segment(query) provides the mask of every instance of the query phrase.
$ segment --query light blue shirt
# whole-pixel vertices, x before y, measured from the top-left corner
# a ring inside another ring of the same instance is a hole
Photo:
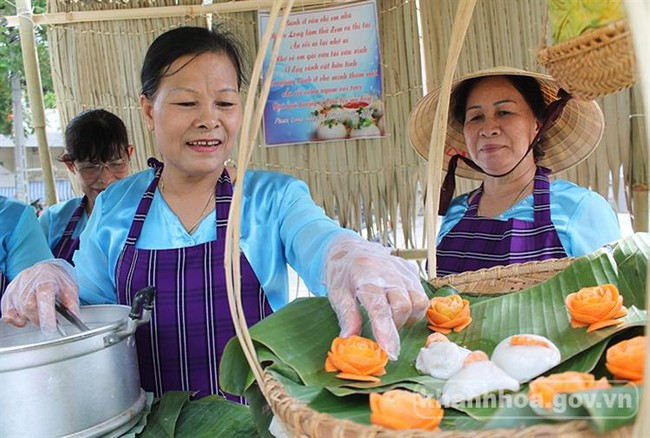
[[[550,199],[551,219],[566,253],[570,257],[576,257],[591,253],[605,244],[622,238],[617,216],[608,202],[597,193],[568,181],[562,180],[556,180],[550,183]],[[458,223],[465,213],[468,207],[468,192],[453,199],[447,213],[443,218],[437,240],[437,244]],[[494,219],[507,220],[513,218],[533,222],[533,195],[531,194]]]
[[[344,233],[357,236],[354,232],[342,228],[325,214],[313,201],[305,183],[288,175],[265,171],[248,171],[244,179],[240,240],[240,246],[257,276],[274,311],[288,302],[288,283],[287,262],[301,276],[310,290],[315,294],[324,295],[326,291],[322,281],[325,251],[333,238]],[[150,169],[116,182],[98,196],[92,213],[80,240],[80,246],[73,258],[82,304],[116,303],[116,263],[123,248],[137,207],[144,192],[153,179],[154,171]],[[156,189],[152,203],[136,245],[140,249],[166,249],[193,246],[217,239],[214,211],[205,218],[193,234],[189,234]]]
[[[21,271],[42,260],[52,259],[53,257],[40,227],[33,207],[17,200],[0,196],[0,272],[11,282]]]
[[[49,246],[52,251],[61,238],[74,212],[83,198],[83,196],[70,199],[56,204],[46,209],[39,218],[39,222],[42,228]],[[78,221],[71,238],[75,239],[79,236],[85,227],[88,221],[88,214],[84,211]]]

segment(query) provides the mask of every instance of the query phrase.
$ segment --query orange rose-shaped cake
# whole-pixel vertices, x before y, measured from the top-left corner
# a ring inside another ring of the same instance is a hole
[[[426,398],[419,394],[401,390],[392,390],[382,394],[376,393],[370,393],[371,424],[380,425],[393,430],[420,429],[431,431],[436,430],[444,415],[444,411],[437,399]]]
[[[325,370],[329,372],[342,371],[336,376],[343,379],[373,382],[378,382],[381,380],[374,376],[380,376],[385,374],[385,367],[388,361],[388,356],[379,346],[375,341],[358,336],[352,336],[347,338],[338,337],[334,339],[325,364]]]
[[[571,393],[594,389],[603,389],[611,387],[607,379],[603,377],[599,380],[595,379],[594,375],[587,373],[569,371],[563,373],[555,374],[545,377],[540,377],[530,382],[528,395],[531,402],[548,410],[552,409],[554,396],[559,393]]]
[[[578,292],[570,294],[565,298],[565,302],[571,317],[571,326],[574,328],[588,326],[587,332],[591,332],[606,327],[621,323],[617,318],[627,315],[627,310],[623,305],[623,297],[619,295],[617,288],[612,283],[598,286],[582,288]]]
[[[452,330],[459,332],[470,324],[472,320],[470,313],[469,302],[458,295],[451,295],[443,297],[436,297],[430,300],[430,304],[426,312],[426,316],[429,323],[428,327],[432,330],[446,334],[450,333]]]
[[[642,383],[644,370],[644,362],[646,354],[647,336],[638,336],[634,338],[620,342],[608,348],[606,355],[606,367],[616,378],[629,380],[635,383]]]

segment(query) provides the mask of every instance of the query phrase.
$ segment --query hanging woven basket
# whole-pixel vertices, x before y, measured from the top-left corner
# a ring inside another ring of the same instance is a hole
[[[549,47],[543,47],[538,51],[537,58],[539,63],[544,66],[563,88],[575,96],[586,100],[590,100],[610,94],[632,86],[635,82],[635,59],[630,31],[627,20],[623,19],[587,32],[581,35]]]

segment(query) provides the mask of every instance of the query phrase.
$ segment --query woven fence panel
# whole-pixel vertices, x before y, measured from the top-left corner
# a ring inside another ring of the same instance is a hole
[[[134,170],[145,169],[147,157],[157,155],[152,138],[144,125],[139,106],[140,83],[139,74],[146,49],[156,36],[172,28],[185,25],[205,25],[205,17],[181,17],[177,18],[158,18],[131,20],[112,20],[51,25],[47,28],[54,86],[63,127],[78,113],[88,108],[103,108],[118,115],[127,125],[130,140],[135,148],[133,166]],[[48,12],[103,11],[119,9],[157,7],[184,4],[201,4],[201,0],[161,0],[155,1],[134,0],[130,1],[94,1],[72,2],[58,1],[48,2]]]

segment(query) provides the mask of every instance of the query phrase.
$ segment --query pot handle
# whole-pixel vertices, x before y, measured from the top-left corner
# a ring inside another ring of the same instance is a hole
[[[137,292],[134,298],[129,315],[130,318],[135,321],[138,326],[144,323],[149,322],[151,310],[153,309],[153,304],[157,290],[155,286],[149,286]]]
[[[124,329],[111,334],[104,337],[104,348],[117,343],[133,334],[138,326],[149,322],[151,312],[156,293],[156,289],[155,286],[149,286],[138,291],[134,297],[127,322],[127,327]]]

